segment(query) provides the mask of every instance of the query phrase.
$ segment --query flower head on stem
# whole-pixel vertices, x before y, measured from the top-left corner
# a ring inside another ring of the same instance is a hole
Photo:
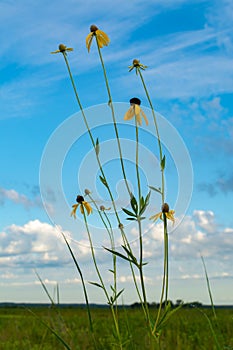
[[[167,219],[171,220],[173,223],[174,225],[175,220],[174,215],[175,211],[169,209],[169,205],[166,203],[165,202],[162,206],[161,211],[162,209],[162,211],[150,217],[150,220],[156,221],[159,217],[162,221],[163,219],[163,214],[165,215]]]
[[[61,54],[66,55],[66,52],[73,51],[73,48],[69,48],[64,45],[65,44],[60,44],[58,48],[59,49],[50,53],[52,54],[63,53]]]
[[[92,42],[94,36],[95,36],[98,42],[99,47],[101,48],[104,46],[108,46],[108,45],[110,42],[110,40],[107,34],[103,31],[98,29],[99,28],[95,25],[91,25],[90,29],[90,33],[87,35],[86,40],[86,46],[88,50],[89,53]]]
[[[135,116],[137,122],[140,126],[142,123],[142,116],[144,119],[147,126],[148,124],[148,120],[145,114],[141,108],[140,109],[141,100],[135,97],[130,99],[130,104],[131,106],[127,112],[125,113],[124,120],[130,120]]]
[[[78,195],[76,199],[77,204],[72,205],[73,210],[72,211],[70,215],[76,218],[76,212],[78,207],[80,206],[80,210],[81,214],[84,214],[84,207],[87,212],[87,214],[88,216],[91,212],[92,214],[92,208],[90,204],[86,201],[85,201],[83,196],[79,195]]]
[[[104,205],[101,205],[100,207],[100,211],[104,211],[103,212],[107,210],[107,211],[111,209],[111,207],[106,208]]]
[[[140,69],[145,70],[147,67],[148,69],[148,66],[141,64],[139,60],[138,59],[134,59],[131,66],[129,66],[129,72],[133,70],[134,69],[136,70],[136,74],[138,74],[138,72]]]

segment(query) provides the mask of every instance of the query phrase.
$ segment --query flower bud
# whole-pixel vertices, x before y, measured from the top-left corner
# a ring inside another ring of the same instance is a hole
[[[87,196],[88,195],[91,193],[88,189],[85,189],[84,192]]]

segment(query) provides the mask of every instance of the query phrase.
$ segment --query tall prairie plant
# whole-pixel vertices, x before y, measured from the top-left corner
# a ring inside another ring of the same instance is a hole
[[[110,308],[113,322],[111,326],[113,328],[114,342],[110,345],[115,349],[123,349],[130,348],[131,335],[124,332],[125,328],[119,320],[119,301],[124,295],[124,289],[118,289],[118,282],[117,259],[127,261],[129,265],[133,281],[145,321],[146,337],[150,339],[151,349],[160,348],[160,340],[161,334],[169,319],[182,305],[172,309],[168,299],[169,274],[168,227],[168,220],[175,222],[174,212],[165,201],[166,196],[164,182],[164,176],[166,165],[166,160],[162,147],[156,115],[150,95],[143,76],[144,71],[148,67],[135,58],[129,67],[129,71],[135,71],[140,80],[152,113],[155,133],[157,140],[154,151],[159,157],[161,176],[161,184],[158,188],[151,186],[147,193],[142,193],[139,164],[139,131],[143,121],[146,125],[150,122],[141,107],[141,100],[135,96],[130,99],[130,108],[125,112],[124,121],[135,119],[135,159],[136,189],[134,194],[131,189],[127,178],[118,126],[107,73],[101,48],[109,45],[110,40],[107,34],[96,26],[92,25],[86,39],[86,46],[89,53],[92,45],[96,45],[108,97],[108,103],[113,124],[119,155],[121,169],[129,200],[130,207],[122,208],[127,220],[134,221],[138,228],[139,252],[135,254],[120,217],[108,177],[105,173],[100,157],[100,140],[94,138],[79,96],[78,89],[72,73],[68,57],[68,53],[74,50],[61,43],[58,49],[52,53],[61,53],[64,59],[75,96],[95,154],[100,173],[99,179],[101,184],[106,188],[120,232],[122,241],[121,250],[116,249],[113,226],[107,209],[103,206],[98,206],[89,189],[82,189],[82,194],[74,194],[76,201],[72,208],[71,216],[76,218],[77,212],[80,208],[80,214],[83,218],[89,242],[93,264],[98,282],[89,282],[97,288],[101,289]],[[161,220],[163,227],[163,242],[164,246],[163,263],[163,276],[161,288],[159,307],[156,311],[148,308],[147,290],[145,282],[145,269],[147,263],[144,259],[144,249],[142,221],[146,219],[146,212],[151,199],[151,191],[156,191],[160,196],[161,211],[150,217],[151,221]],[[103,277],[97,262],[95,248],[93,244],[91,231],[88,220],[89,215],[93,215],[93,207],[109,237],[110,247],[103,248],[112,256],[112,266],[110,270],[113,277],[112,283],[109,287]],[[78,260],[63,232],[63,237],[67,245],[82,281],[82,285],[87,308],[90,332],[95,340],[95,326],[92,320],[85,280]],[[93,339],[93,347],[98,348],[97,342]]]

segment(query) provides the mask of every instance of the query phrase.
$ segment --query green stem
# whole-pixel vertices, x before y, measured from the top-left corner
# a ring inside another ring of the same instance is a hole
[[[124,180],[127,190],[131,198],[132,195],[126,176],[123,159],[122,153],[119,136],[116,120],[115,115],[114,109],[112,101],[111,93],[109,85],[106,71],[102,55],[101,50],[99,46],[98,40],[96,36],[95,35],[99,55],[103,71],[104,77],[108,95],[109,101],[108,103],[111,109],[112,116],[114,127],[116,137],[117,141],[118,148],[120,159],[121,166]]]
[[[120,334],[119,329],[118,321],[114,311],[114,309],[107,291],[103,280],[96,261],[94,248],[93,245],[91,236],[88,224],[87,219],[85,212],[85,209],[82,203],[81,203],[83,214],[85,224],[87,232],[90,245],[93,262],[102,288],[107,299],[109,306],[110,304],[110,309],[111,309],[115,327],[117,334],[118,339],[120,347],[120,349],[122,349],[121,338]]]
[[[62,231],[62,235],[69,250],[73,260],[75,264],[80,276],[83,289],[84,293],[85,300],[87,308],[88,317],[89,319],[90,329],[93,334],[93,324],[90,309],[87,292],[83,276],[81,269],[74,255],[69,243],[68,242],[66,237]]]
[[[143,251],[142,230],[141,221],[140,216],[137,221],[138,222],[139,234],[139,269],[140,279],[142,291],[144,310],[144,312],[146,317],[147,325],[150,326],[149,310],[148,308],[146,294],[146,290],[144,282],[143,269]],[[136,117],[135,120],[136,140],[136,170],[138,189],[138,199],[139,207],[141,210],[140,202],[141,204],[141,185],[140,181],[139,164],[139,142],[138,123]]]
[[[143,269],[143,250],[142,231],[141,221],[140,216],[137,221],[138,221],[139,233],[139,269],[140,279],[142,291],[143,298],[144,310],[146,318],[147,325],[149,330],[151,331],[150,323],[150,319],[148,306],[147,302],[146,291],[144,280]]]
[[[163,213],[164,227],[164,265],[163,278],[161,294],[159,307],[156,319],[153,330],[153,334],[157,334],[156,333],[157,328],[161,313],[163,300],[165,293],[165,306],[167,305],[168,289],[168,243],[167,224],[167,218],[165,214],[166,213]]]
[[[96,149],[96,145],[90,129],[81,103],[72,74],[67,57],[66,53],[63,53],[63,55],[68,71],[69,75],[72,85],[75,95],[77,101],[83,117],[84,121],[86,127],[91,140],[92,145],[94,149]],[[108,191],[109,195],[111,199],[112,205],[119,225],[121,223],[120,220],[119,215],[118,215],[115,203],[111,190],[109,186],[105,175],[97,152],[94,153],[96,153],[96,157],[100,171],[102,176],[106,182],[106,187]]]
[[[115,246],[114,237],[112,226],[110,221],[105,211],[104,210],[102,215],[102,213],[99,209],[96,203],[96,202],[90,194],[89,192],[88,196],[95,207],[108,233],[112,250],[115,250]],[[117,285],[116,266],[116,255],[114,254],[112,254],[113,262],[113,271],[114,289],[114,290],[117,295]],[[115,306],[115,311],[117,314],[117,298],[114,304]]]
[[[158,127],[157,120],[152,102],[143,77],[142,73],[140,69],[138,69],[139,74],[144,88],[149,104],[150,105],[153,117],[158,143],[160,160],[160,164],[162,163],[163,155],[162,148],[159,131]],[[161,166],[161,180],[162,184],[161,185],[162,203],[163,204],[165,199],[164,186],[164,170]]]
[[[136,172],[137,176],[138,192],[138,200],[139,206],[140,208],[141,198],[141,186],[140,181],[139,164],[139,144],[138,127],[138,123],[136,117],[135,119],[136,135]]]
[[[63,55],[68,71],[71,82],[75,95],[77,101],[81,112],[82,114],[83,119],[88,132],[93,146],[95,149],[95,142],[88,124],[83,108],[78,94],[74,80],[72,74],[67,57],[66,53],[64,51]]]
[[[204,259],[202,255],[201,256],[201,257],[205,273],[206,281],[209,295],[211,303],[212,311],[215,319],[217,320],[217,316],[215,310],[212,294],[210,285],[207,271]]]

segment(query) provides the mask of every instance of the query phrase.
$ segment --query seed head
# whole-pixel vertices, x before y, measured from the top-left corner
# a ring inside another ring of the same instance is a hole
[[[90,28],[91,33],[92,32],[96,32],[98,29],[99,28],[95,25],[91,25]]]
[[[140,105],[141,104],[141,100],[138,98],[135,97],[130,99],[130,104],[135,104]]]
[[[169,205],[166,203],[165,202],[162,206],[162,208],[161,208],[163,213],[168,213],[169,211]]]
[[[63,44],[60,44],[59,47],[60,52],[65,52],[67,47]]]
[[[76,202],[82,204],[80,203],[84,202],[84,197],[80,195],[78,195],[76,199]]]

